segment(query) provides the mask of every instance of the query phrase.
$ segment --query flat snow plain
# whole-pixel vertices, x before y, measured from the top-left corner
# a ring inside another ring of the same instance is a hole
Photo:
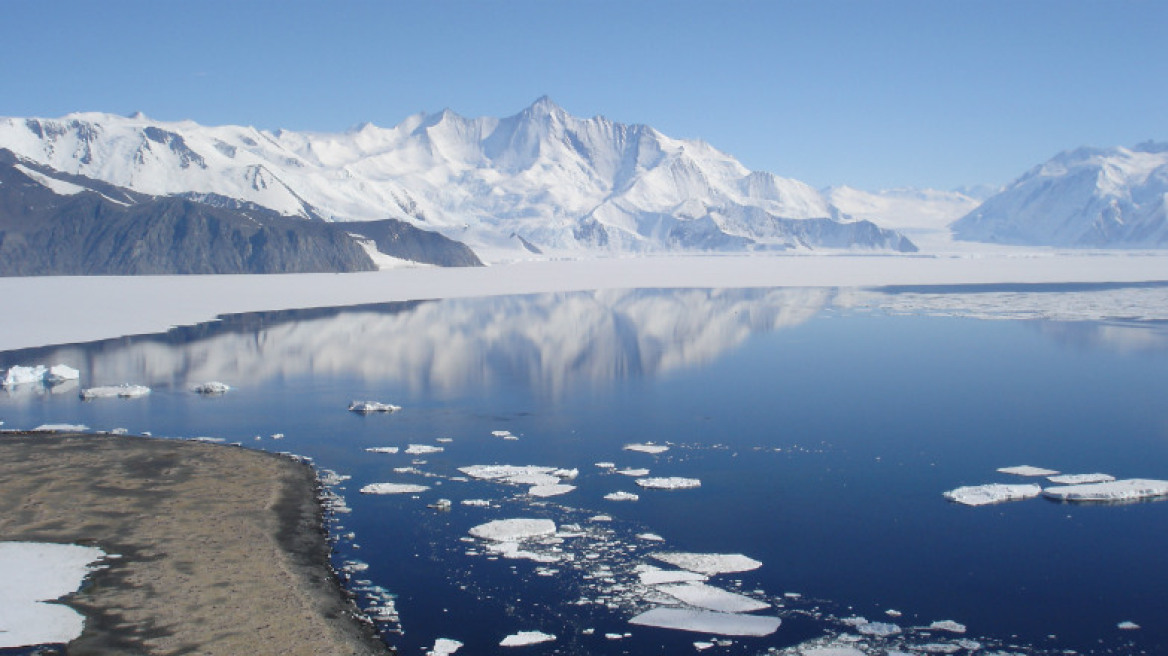
[[[503,263],[484,268],[399,268],[369,273],[268,275],[0,278],[0,307],[6,319],[0,334],[0,350],[90,341],[127,335],[161,332],[175,326],[205,322],[221,314],[412,300],[624,288],[850,287],[1013,283],[1108,282],[1168,281],[1168,253],[1026,250],[995,249],[984,252],[903,256],[885,255],[778,255],[739,256],[697,255]]]

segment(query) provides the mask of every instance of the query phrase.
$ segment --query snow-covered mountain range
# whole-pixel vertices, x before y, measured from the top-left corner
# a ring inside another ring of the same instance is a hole
[[[1062,153],[1031,170],[951,226],[957,239],[1010,244],[1073,247],[1168,248],[1168,143],[1147,142],[1132,148],[1083,148]]]
[[[899,233],[848,216],[818,191],[801,182],[751,170],[705,142],[669,138],[649,126],[620,124],[601,117],[576,119],[545,97],[508,118],[464,118],[450,111],[414,115],[391,129],[367,124],[340,134],[260,130],[235,126],[206,127],[192,122],[156,122],[141,115],[73,114],[60,119],[0,118],[0,146],[38,164],[152,195],[211,194],[257,204],[286,215],[333,221],[403,220],[470,245],[478,253],[492,260],[588,252],[734,251],[836,248],[911,251],[916,247]]]

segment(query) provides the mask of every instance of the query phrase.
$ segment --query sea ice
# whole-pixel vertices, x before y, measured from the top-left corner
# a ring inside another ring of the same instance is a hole
[[[653,454],[659,454],[669,450],[669,446],[653,444],[654,443],[635,443],[626,445],[622,448],[625,450]]]
[[[527,494],[533,497],[537,497],[544,498],[566,494],[576,489],[576,485],[556,484],[549,484],[535,485],[529,488]]]
[[[495,430],[491,432],[492,436],[502,438],[511,435],[511,432],[508,430]]]
[[[0,542],[0,648],[14,648],[23,646],[69,642],[81,634],[84,624],[84,617],[72,608],[52,602],[77,590],[86,575],[94,569],[94,563],[103,557],[104,553],[98,548],[67,544],[24,542]]]
[[[997,469],[998,472],[1013,475],[1029,477],[1044,477],[1058,475],[1060,472],[1053,470],[1025,465],[1021,466],[1006,467]]]
[[[663,542],[664,538],[658,534],[645,532],[647,533],[638,533],[635,537],[641,540],[647,541],[658,542]]]
[[[426,652],[426,656],[451,656],[464,646],[462,643],[456,640],[445,638],[438,638],[432,648]]]
[[[611,501],[635,501],[639,500],[639,495],[624,491],[617,491],[604,495],[604,499]]]
[[[685,570],[666,570],[649,565],[641,564],[633,570],[637,572],[641,585],[655,585],[695,581],[700,582],[706,581],[708,577],[702,574]]]
[[[1137,624],[1133,622],[1129,621],[1122,621],[1117,624],[1117,628],[1121,630],[1139,630],[1141,627]]]
[[[80,393],[80,397],[85,400],[104,398],[135,398],[144,396],[150,394],[150,388],[140,385],[122,384],[113,386],[101,386],[92,388],[82,389]]]
[[[677,552],[658,552],[650,554],[650,557],[686,570],[711,576],[723,573],[730,573],[748,571],[761,567],[761,562],[741,554],[724,554]]]
[[[375,453],[391,454],[395,454],[399,452],[399,447],[370,447],[365,449],[366,452]]]
[[[1114,476],[1100,473],[1095,473],[1091,474],[1061,475],[1048,477],[1048,481],[1061,485],[1074,485],[1109,482],[1116,480]]]
[[[192,389],[195,393],[210,395],[216,395],[223,394],[230,390],[230,386],[224,383],[216,381],[211,381],[195,385]]]
[[[522,631],[515,634],[506,636],[499,644],[504,647],[517,647],[556,641],[556,635],[544,633],[537,631]]]
[[[1108,502],[1121,501],[1130,501],[1168,496],[1168,481],[1148,479],[1125,479],[1116,481],[1079,485],[1048,487],[1041,493],[1048,498],[1064,501]]]
[[[659,585],[658,590],[678,599],[690,606],[716,611],[731,613],[750,612],[770,608],[769,604],[746,596],[728,591],[702,583],[691,582],[672,585]]]
[[[557,532],[555,524],[552,520],[544,519],[515,518],[492,521],[473,527],[469,531],[470,535],[478,538],[501,542],[510,541],[516,541],[536,537],[553,535]]]
[[[619,474],[632,477],[641,477],[648,476],[651,470],[644,468],[626,468],[615,471]]]
[[[393,413],[401,410],[401,406],[373,401],[361,401],[353,400],[347,410],[361,414],[378,413]]]
[[[863,635],[881,637],[886,637],[898,634],[902,631],[901,627],[893,623],[875,622],[870,622],[866,621],[855,626],[856,631]]]
[[[964,634],[968,630],[966,626],[957,622],[950,620],[933,621],[927,628],[931,630],[942,630],[960,634]]]
[[[615,463],[604,461],[606,462],[598,462],[594,463],[595,467],[603,469],[615,469],[616,467]]]
[[[653,478],[639,478],[635,480],[636,484],[642,487],[652,489],[668,489],[670,490],[695,488],[700,487],[701,483],[699,479],[680,477],[655,477]]]
[[[394,494],[414,494],[423,492],[429,489],[429,486],[413,484],[381,483],[375,483],[364,486],[360,489],[360,493],[367,494],[387,495]]]
[[[489,507],[491,503],[489,500],[483,499],[465,499],[460,502],[462,505],[476,507]]]
[[[672,629],[728,636],[751,636],[760,637],[769,635],[775,632],[782,622],[778,617],[749,615],[702,610],[660,607],[639,614],[629,620],[630,624],[659,628]]]
[[[406,454],[416,455],[437,453],[444,451],[444,447],[440,447],[428,445],[414,444],[410,444],[405,450]]]
[[[984,484],[986,485],[960,487],[943,493],[943,496],[951,501],[971,506],[979,506],[999,503],[1007,501],[1031,498],[1039,496],[1042,492],[1041,486],[1030,484]]]
[[[48,370],[42,364],[30,367],[26,366],[14,366],[8,369],[2,381],[0,381],[0,386],[7,388],[19,385],[37,383],[42,382]]]

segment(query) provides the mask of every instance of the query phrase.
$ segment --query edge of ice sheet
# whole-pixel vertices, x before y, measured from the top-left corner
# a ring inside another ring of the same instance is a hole
[[[1040,486],[1033,484],[995,484],[960,487],[944,492],[942,496],[951,501],[970,506],[980,506],[1001,503],[1009,501],[1033,498],[1039,496],[1043,491]]]
[[[1076,485],[1048,487],[1041,493],[1048,498],[1061,501],[1096,502],[1130,501],[1168,496],[1168,480],[1142,479],[1123,479],[1115,481]]]
[[[639,614],[629,620],[629,624],[658,628],[671,629],[727,636],[762,637],[773,634],[780,627],[781,621],[778,617],[746,615],[705,610],[658,607]]]
[[[101,549],[71,544],[24,542],[0,542],[0,648],[11,648],[43,644],[66,643],[78,637],[83,630],[85,619],[81,614],[67,606],[51,602],[79,589],[87,575],[95,569],[94,564],[106,555]]]

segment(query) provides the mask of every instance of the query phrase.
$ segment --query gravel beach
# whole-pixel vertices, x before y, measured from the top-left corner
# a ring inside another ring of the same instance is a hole
[[[65,603],[87,616],[84,633],[66,647],[69,654],[390,654],[345,595],[329,568],[327,540],[312,467],[290,458],[242,448],[187,441],[118,436],[64,434],[4,434],[0,436],[0,541],[41,541],[90,545],[116,555]]]

